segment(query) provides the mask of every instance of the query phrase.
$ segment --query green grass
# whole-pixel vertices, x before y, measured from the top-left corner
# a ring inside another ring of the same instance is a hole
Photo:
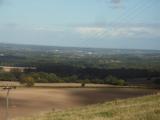
[[[65,110],[66,111],[51,112],[46,114],[33,117],[29,118],[19,119],[20,120],[159,120],[160,118],[160,94],[156,94],[156,95],[145,96],[143,97],[133,98],[122,100],[115,100],[111,102],[105,102],[107,103],[93,105],[79,108],[75,109]]]

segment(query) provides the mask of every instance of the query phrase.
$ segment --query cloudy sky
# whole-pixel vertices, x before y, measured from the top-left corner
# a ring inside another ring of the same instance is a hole
[[[3,43],[34,44],[41,45],[66,46],[85,47],[112,48],[123,48],[146,49],[160,49],[160,13],[159,15],[160,7],[160,0],[0,0],[0,42]]]

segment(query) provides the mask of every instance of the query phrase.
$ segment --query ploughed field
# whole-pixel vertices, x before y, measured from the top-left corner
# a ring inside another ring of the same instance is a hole
[[[112,100],[119,99],[134,97],[142,96],[155,93],[159,91],[156,90],[150,89],[127,88],[18,88],[16,89],[11,91],[10,93],[9,108],[10,118],[23,117],[41,113],[51,111],[56,111],[73,108],[75,107],[88,105],[97,103],[101,103]],[[6,91],[0,90],[0,120],[3,120],[5,117],[5,99]]]

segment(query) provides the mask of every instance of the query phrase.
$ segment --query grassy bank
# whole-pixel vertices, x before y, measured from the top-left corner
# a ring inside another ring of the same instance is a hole
[[[115,100],[111,102],[107,102],[103,104],[99,104],[90,106],[82,107],[77,109],[73,109],[62,111],[52,112],[42,115],[36,116],[31,118],[17,119],[20,120],[159,120],[160,116],[160,94],[155,94],[157,95],[143,96],[145,97],[134,98],[123,100]]]

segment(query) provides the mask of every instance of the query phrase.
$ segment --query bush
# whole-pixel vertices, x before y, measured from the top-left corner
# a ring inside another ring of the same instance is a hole
[[[34,80],[32,77],[28,76],[22,78],[21,79],[20,83],[25,85],[26,87],[30,87],[34,86],[35,81]]]
[[[5,81],[16,81],[17,80],[16,76],[12,73],[8,73],[2,72],[0,74],[0,80]]]
[[[85,82],[81,83],[81,87],[85,87],[85,83],[83,83]]]
[[[125,81],[126,80],[119,79],[121,80],[117,80],[115,84],[115,85],[119,85],[122,86],[126,84]]]
[[[122,86],[126,84],[125,80],[116,78],[116,77],[113,76],[109,76],[104,79],[104,84],[107,84],[118,85]]]
[[[156,79],[155,81],[154,79],[154,83],[160,85],[160,79]]]

